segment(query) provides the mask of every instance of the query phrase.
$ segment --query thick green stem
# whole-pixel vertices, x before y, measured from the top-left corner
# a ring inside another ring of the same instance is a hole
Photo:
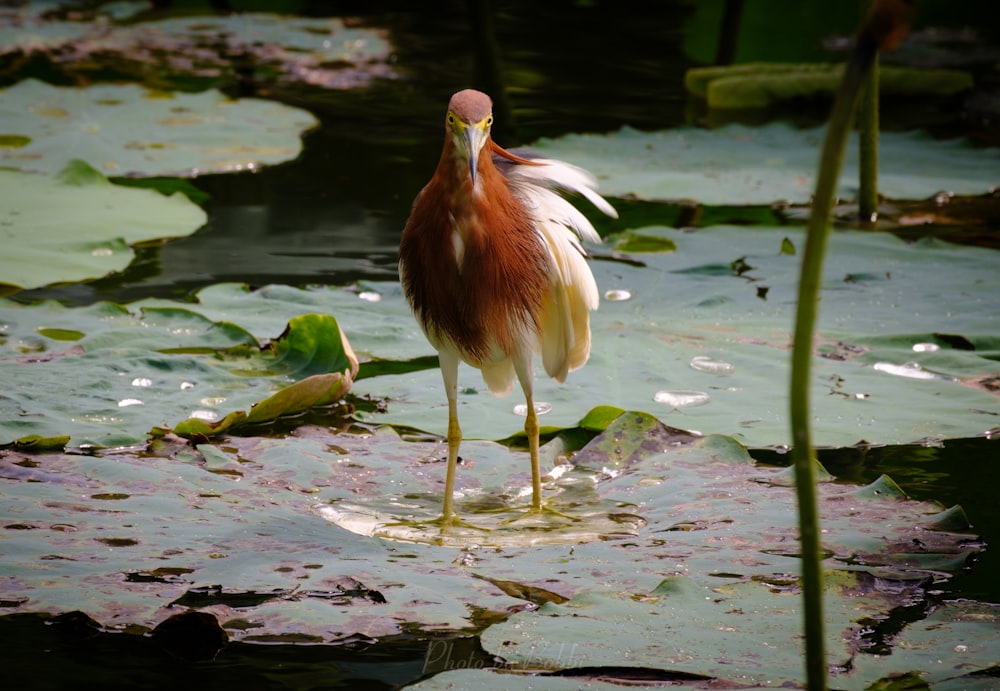
[[[871,224],[876,220],[878,211],[878,179],[879,137],[879,69],[877,60],[872,63],[866,82],[862,100],[859,124],[859,218],[863,223]]]
[[[877,45],[862,34],[848,62],[836,95],[823,147],[802,263],[793,347],[790,395],[793,453],[799,514],[804,600],[804,621],[806,637],[806,666],[808,689],[826,690],[827,675],[824,640],[820,530],[815,487],[816,472],[811,439],[809,389],[813,337],[818,310],[818,299],[823,263],[830,227],[831,211],[848,137],[857,111],[858,98],[864,84],[865,74],[872,64]]]

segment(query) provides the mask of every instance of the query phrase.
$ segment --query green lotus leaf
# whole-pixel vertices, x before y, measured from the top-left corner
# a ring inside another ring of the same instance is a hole
[[[16,450],[33,452],[40,451],[46,451],[61,450],[66,447],[70,440],[69,436],[42,437],[38,435],[29,435],[27,436],[13,440],[9,445]]]
[[[73,446],[116,447],[143,443],[150,431],[190,417],[175,430],[189,436],[213,436],[234,428],[264,422],[339,400],[350,386],[358,365],[349,344],[332,316],[308,314],[295,319],[271,347],[262,349],[253,333],[229,321],[209,319],[191,308],[172,304],[146,304],[132,308],[106,303],[71,309],[51,301],[29,306],[9,303],[0,308],[1,320],[7,325],[6,338],[0,345],[0,371],[7,386],[1,399],[0,444],[27,443],[33,438],[71,437]],[[293,351],[297,344],[321,342],[330,339],[309,353],[299,347],[296,358],[279,359],[273,349]],[[80,337],[68,342],[57,337],[71,330]]]
[[[675,252],[641,253],[641,265],[592,261],[601,291],[617,298],[605,300],[592,319],[592,360],[561,385],[537,375],[536,400],[552,406],[540,419],[549,431],[576,426],[588,411],[600,406],[649,411],[673,427],[727,435],[756,447],[788,444],[787,401],[788,352],[800,257],[782,252],[788,242],[801,246],[800,229],[714,227],[691,233],[662,228],[642,228],[642,235],[665,238],[677,246]],[[1000,339],[990,306],[1000,288],[995,251],[928,241],[909,244],[889,235],[842,232],[831,239],[814,366],[815,441],[822,446],[909,442],[978,436],[993,427],[999,401],[983,382],[995,375]],[[127,391],[131,378],[151,378],[147,350],[178,368],[184,350],[200,368],[197,348],[215,351],[212,366],[247,381],[274,375],[278,366],[273,347],[267,361],[249,345],[246,334],[277,335],[300,314],[333,314],[363,361],[379,361],[351,387],[353,393],[386,403],[376,412],[357,412],[359,419],[445,434],[447,421],[446,401],[433,350],[419,330],[397,283],[372,283],[363,289],[267,287],[252,291],[241,285],[217,285],[198,292],[196,305],[149,299],[130,306],[53,310],[52,305],[32,307],[0,303],[0,318],[13,324],[6,347],[13,357],[55,358],[57,362],[34,368],[32,398],[9,415],[12,440],[30,434],[53,436],[69,433],[68,427],[31,428],[50,400],[61,412],[48,422],[78,418],[64,402],[66,382],[73,382],[83,409],[125,370],[126,384],[113,401],[141,397]],[[507,439],[521,432],[525,419],[514,411],[520,395],[500,399],[488,394],[477,370],[462,366],[459,377],[459,416],[467,439]],[[60,329],[87,334],[71,346],[134,347],[135,361],[113,359],[90,351],[83,355],[101,386],[89,383],[87,371],[65,376],[55,354],[67,351],[67,342],[45,337],[38,329]],[[314,355],[317,368],[305,367],[298,376],[346,369],[332,343],[323,339],[323,318],[311,317],[303,326],[301,343],[280,345],[306,362]],[[203,335],[193,342],[164,338],[158,330],[138,328],[135,316],[97,320],[99,311],[137,310],[151,320],[168,318]],[[132,435],[204,410],[226,415],[229,410],[177,402]],[[270,389],[236,401],[233,391],[204,392],[197,400],[223,399],[242,410],[276,392]],[[176,375],[177,383],[199,381],[201,374]],[[223,324],[238,325],[239,331],[228,333]]]
[[[773,123],[757,127],[730,125],[710,130],[688,127],[655,132],[642,132],[626,127],[608,135],[572,134],[552,140],[541,140],[533,147],[547,156],[570,161],[597,175],[603,192],[613,196],[632,196],[647,200],[694,200],[709,205],[770,204],[776,201],[807,203],[814,189],[818,150],[824,133],[821,129],[797,129],[785,123]],[[879,193],[893,199],[925,199],[941,191],[968,195],[988,193],[1000,178],[1000,149],[975,148],[967,139],[937,140],[922,132],[881,132],[880,139]],[[857,197],[857,144],[849,142],[837,194],[846,199]]]
[[[707,587],[685,576],[672,576],[643,596],[611,591],[584,592],[564,603],[546,603],[536,612],[515,614],[508,621],[491,627],[481,636],[485,649],[515,667],[532,669],[607,668],[607,676],[624,675],[621,667],[690,674],[694,677],[751,686],[793,686],[801,682],[802,668],[798,596],[794,588],[777,587],[765,581],[733,583]],[[894,596],[879,592],[878,585],[860,573],[836,572],[827,575],[824,613],[831,664],[841,671],[832,675],[830,684],[839,688],[864,688],[881,678],[919,671],[923,680],[931,683],[990,669],[1000,645],[996,632],[997,608],[956,604],[904,634],[893,650],[907,651],[899,656],[867,653],[856,633],[859,621],[870,620],[899,603]],[[989,610],[989,623],[975,620],[974,609]],[[963,618],[954,619],[959,610],[968,610]]]
[[[245,171],[294,159],[301,151],[300,135],[318,124],[315,118],[304,110],[261,99],[231,99],[215,89],[196,93],[154,92],[137,85],[98,84],[87,87],[58,87],[29,78],[0,91],[0,121],[4,121],[4,134],[31,138],[29,144],[13,148],[0,148],[0,164],[25,171],[57,173],[71,160],[80,159],[107,175],[130,176],[193,176],[209,173]]]
[[[749,446],[790,444],[787,395],[791,336],[800,257],[784,253],[788,242],[803,246],[800,229],[713,227],[694,232],[644,227],[642,235],[664,237],[677,245],[675,252],[634,255],[643,265],[624,268],[615,261],[591,261],[601,292],[609,296],[592,316],[593,337],[590,362],[560,385],[538,374],[535,381],[535,400],[552,406],[539,420],[549,427],[572,427],[588,409],[603,405],[650,411],[671,426],[733,436]],[[976,383],[996,374],[1000,342],[991,306],[1000,289],[996,251],[929,241],[907,243],[885,234],[842,232],[830,237],[813,371],[814,438],[817,445],[839,447],[860,443],[900,443],[979,436],[994,426],[1000,405],[996,395]],[[364,379],[355,384],[354,393],[389,399],[386,411],[366,415],[366,420],[411,426],[444,435],[448,411],[438,370],[431,369]],[[505,399],[489,395],[477,370],[462,366],[459,373],[459,417],[466,437],[500,439],[520,431],[524,419],[513,410],[521,401],[518,391]],[[386,287],[372,311],[385,310],[405,323],[406,303],[395,287]],[[434,353],[413,329],[406,360]]]
[[[312,375],[282,389],[270,397],[254,405],[245,420],[249,424],[267,422],[282,416],[298,414],[316,406],[328,405],[342,398],[350,388],[351,380],[343,373],[337,373]]]
[[[270,345],[276,356],[275,367],[301,375],[335,372],[346,372],[352,378],[357,375],[358,362],[335,318],[328,314],[307,314],[294,317],[290,320],[284,333]],[[340,339],[331,338],[331,334],[340,334]]]
[[[190,438],[210,438],[226,432],[245,423],[247,419],[247,412],[240,410],[229,413],[219,419],[209,420],[202,417],[192,417],[175,425],[173,431],[180,436]]]
[[[206,222],[205,212],[182,195],[166,197],[150,190],[130,189],[111,184],[100,173],[81,161],[72,161],[55,176],[0,170],[0,213],[4,250],[0,258],[0,283],[10,287],[7,292],[17,288],[33,288],[56,283],[87,280],[125,269],[135,256],[131,245],[160,238],[190,235]]]

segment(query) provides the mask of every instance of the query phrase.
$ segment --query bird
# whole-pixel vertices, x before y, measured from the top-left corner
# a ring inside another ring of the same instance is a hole
[[[437,351],[448,404],[447,465],[441,524],[453,523],[455,477],[462,435],[458,417],[457,384],[460,361],[479,369],[491,394],[509,395],[516,376],[527,403],[524,430],[528,439],[532,486],[531,512],[542,511],[538,420],[533,395],[533,358],[539,352],[545,372],[559,382],[588,361],[591,347],[590,312],[598,308],[599,292],[580,240],[601,241],[591,222],[560,193],[577,193],[609,217],[618,217],[614,208],[598,193],[595,177],[579,167],[518,149],[506,150],[494,142],[490,134],[494,120],[490,96],[468,88],[451,96],[445,119],[443,150],[432,178],[416,196],[399,242],[399,274],[403,292],[426,338]]]

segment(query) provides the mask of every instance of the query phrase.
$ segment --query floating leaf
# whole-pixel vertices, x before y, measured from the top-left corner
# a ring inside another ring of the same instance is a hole
[[[731,125],[711,130],[689,127],[646,133],[626,127],[607,135],[575,134],[536,143],[535,148],[546,156],[570,161],[593,172],[600,180],[602,193],[651,200],[693,199],[705,204],[769,204],[777,200],[807,203],[813,190],[816,163],[823,132],[819,129],[800,130],[782,122],[755,127]],[[879,191],[891,199],[924,199],[942,191],[958,194],[980,194],[988,192],[1000,181],[1000,148],[976,148],[967,140],[937,140],[921,132],[881,132],[880,141]],[[855,198],[857,190],[857,145],[849,143],[838,192],[844,198]]]
[[[193,309],[148,303],[134,310],[104,302],[82,308],[66,308],[52,301],[30,306],[6,304],[0,311],[10,337],[0,347],[0,373],[8,385],[0,402],[0,445],[29,437],[71,436],[73,445],[126,446],[144,442],[149,431],[190,416],[188,421],[177,425],[179,434],[209,436],[243,425],[256,424],[339,400],[350,386],[358,363],[335,319],[325,315],[307,315],[293,320],[279,343],[323,343],[312,354],[302,353],[297,361],[280,363],[271,351],[259,348],[257,338],[240,326],[224,320],[212,321]],[[66,342],[51,337],[53,327],[83,335],[67,350]]]
[[[408,442],[386,427],[357,435],[306,424],[287,437],[235,437],[192,447],[166,435],[142,453],[24,455],[0,450],[0,487],[21,530],[0,530],[0,543],[9,577],[0,582],[4,602],[22,602],[20,610],[57,613],[81,607],[97,622],[151,626],[177,613],[173,604],[208,605],[232,641],[306,640],[330,644],[354,635],[367,637],[463,630],[486,618],[503,618],[528,603],[550,603],[485,631],[483,640],[511,665],[572,667],[617,649],[620,665],[642,663],[648,650],[676,644],[680,636],[641,636],[652,621],[711,638],[715,647],[730,642],[734,656],[753,644],[797,635],[795,491],[776,480],[784,471],[754,464],[741,445],[726,437],[697,438],[665,427],[649,415],[627,411],[571,459],[557,440],[544,447],[547,503],[559,513],[537,519],[520,515],[530,486],[527,455],[489,442],[467,443],[458,477],[458,508],[468,520],[486,520],[491,512],[516,519],[501,549],[484,547],[497,535],[489,528],[449,547],[430,542],[377,540],[362,534],[355,524],[332,525],[323,518],[346,509],[397,514],[401,523],[419,528],[421,506],[439,506],[444,474],[443,442]],[[840,653],[859,648],[864,622],[920,600],[976,548],[965,531],[930,529],[941,510],[937,504],[875,494],[859,500],[853,487],[827,481],[820,487],[827,569],[833,570],[830,609],[837,616]],[[529,661],[528,640],[562,631],[587,638],[573,659],[555,660],[540,647]],[[585,535],[596,512],[621,525],[631,515],[630,533]],[[763,663],[785,675],[781,660],[800,658],[794,640]],[[870,674],[897,672],[893,655],[883,655]],[[172,578],[136,577],[154,563]],[[692,663],[710,661],[713,649],[690,650]],[[553,530],[584,537],[573,544],[551,539]],[[718,627],[690,627],[700,617],[708,616]],[[621,657],[635,636],[634,658]],[[768,630],[760,640],[738,633]],[[95,540],[115,548],[94,550]],[[666,656],[651,666],[668,668]],[[606,463],[608,447],[620,449]],[[672,617],[653,614],[671,607]]]
[[[264,13],[240,12],[219,16],[180,17],[120,24],[112,21],[51,21],[29,8],[8,18],[10,28],[0,28],[0,53],[43,53],[54,62],[93,69],[94,64],[111,66],[120,71],[135,72],[148,79],[149,75],[189,79],[211,77],[232,79],[257,71],[287,81],[340,89],[363,87],[380,78],[390,78],[395,75],[389,60],[392,48],[383,29],[347,26],[342,19],[333,17],[298,17]],[[121,20],[145,8],[145,3],[112,3],[97,7],[97,12]]]
[[[110,184],[103,175],[81,161],[72,161],[56,176],[29,174],[0,169],[0,234],[4,247],[0,260],[0,284],[22,288],[34,288],[54,283],[87,280],[125,269],[135,256],[129,245],[139,242],[191,234],[205,223],[206,213],[181,195],[167,197],[148,190],[129,189]]]
[[[536,612],[514,614],[508,621],[491,627],[481,636],[485,650],[506,660],[509,665],[531,669],[633,667],[691,674],[733,684],[755,686],[793,686],[800,683],[802,671],[799,594],[794,586],[777,587],[764,580],[706,586],[684,576],[670,577],[649,593],[639,594],[598,591],[583,593],[564,603],[546,603]],[[994,631],[979,645],[972,645],[975,627],[960,625],[953,630],[936,629],[930,621],[915,627],[924,637],[922,655],[875,655],[864,653],[864,640],[858,637],[858,622],[905,604],[901,593],[881,589],[882,584],[860,573],[836,572],[827,575],[824,612],[831,662],[845,671],[831,675],[832,686],[862,688],[882,677],[919,670],[924,681],[947,680],[960,668],[964,673],[991,668],[1000,641]],[[911,641],[900,641],[896,650],[911,650]],[[913,596],[914,583],[903,591]]]
[[[643,235],[631,231],[627,231],[618,236],[607,239],[614,242],[615,251],[626,252],[666,252],[675,250],[676,246],[674,242],[668,238]]]
[[[539,420],[547,428],[573,427],[588,410],[600,406],[649,410],[674,427],[726,434],[755,447],[788,444],[787,397],[788,349],[799,258],[780,252],[786,238],[798,244],[796,229],[715,227],[691,233],[662,228],[643,228],[643,235],[664,237],[677,244],[674,253],[643,253],[643,264],[623,272],[617,261],[592,262],[601,290],[628,292],[629,300],[604,301],[592,318],[593,341],[591,361],[561,385],[538,375],[535,400],[552,406]],[[831,238],[815,366],[816,440],[822,447],[978,436],[993,426],[999,399],[980,383],[995,373],[1000,339],[991,307],[1000,288],[995,251],[928,241],[909,244],[886,234],[843,232]],[[433,350],[417,326],[398,283],[378,283],[365,290],[269,286],[253,291],[238,285],[219,285],[199,291],[196,304],[168,317],[198,333],[225,336],[221,323],[238,324],[244,333],[274,336],[299,314],[334,314],[362,361],[377,358],[378,366],[351,388],[354,393],[387,403],[382,412],[358,412],[357,418],[378,424],[387,422],[438,434],[446,433],[447,409]],[[36,328],[60,328],[89,334],[75,345],[129,346],[136,360],[90,355],[87,369],[66,376],[58,367],[35,367],[31,375],[14,371],[12,382],[30,375],[34,391],[6,411],[10,440],[32,433],[50,436],[68,433],[67,427],[38,427],[40,410],[65,410],[51,420],[78,418],[65,403],[66,382],[74,382],[78,406],[106,393],[110,381],[120,381],[113,417],[138,414],[135,408],[117,409],[117,401],[139,397],[126,385],[135,376],[157,380],[142,349],[208,348],[218,350],[247,341],[229,337],[185,344],[148,329],[121,329],[114,319],[100,320],[98,307],[67,310],[0,303],[0,320],[9,324],[8,357],[62,360],[67,344],[43,337]],[[466,438],[504,439],[521,432],[525,419],[514,412],[520,396],[497,398],[488,394],[478,371],[462,366],[459,376],[459,415]],[[241,410],[274,393],[274,388],[235,403],[232,390],[199,394],[214,404],[193,407],[176,399],[170,408],[157,385],[157,399],[166,407],[150,425],[167,425],[196,411],[214,411],[214,422],[232,410],[213,401],[221,396]],[[920,379],[898,376],[878,362],[902,367],[911,361],[939,376]],[[128,307],[132,310],[179,309],[173,300],[147,300]],[[257,368],[258,375],[272,366],[253,358],[233,361],[232,369]],[[176,375],[176,383],[202,381],[197,372]],[[740,258],[751,268],[735,276],[731,263]],[[317,360],[342,371],[334,356]],[[767,300],[758,298],[760,284],[768,285]],[[367,292],[378,292],[379,301],[364,298]]]
[[[334,372],[343,372],[353,378],[357,374],[358,362],[335,318],[328,314],[305,314],[291,318],[285,331],[270,347],[276,356],[275,367],[300,375],[307,375]],[[340,338],[335,337],[338,333]]]
[[[233,100],[216,90],[193,93],[152,92],[140,86],[99,84],[86,87],[58,87],[29,78],[0,91],[0,116],[7,134],[30,137],[30,144],[12,149],[0,149],[0,164],[31,172],[59,172],[71,159],[80,159],[109,176],[194,176],[207,173],[243,171],[294,159],[301,151],[300,135],[318,124],[309,112],[278,103],[254,98]]]
[[[615,261],[591,262],[600,290],[627,292],[629,300],[604,301],[593,315],[591,361],[561,385],[538,375],[535,385],[535,400],[552,404],[540,423],[554,427],[572,426],[584,411],[600,405],[649,410],[672,426],[734,436],[752,447],[791,443],[787,422],[788,353],[800,258],[781,252],[788,241],[800,244],[799,232],[788,228],[713,227],[696,232],[643,228],[642,235],[667,237],[677,244],[674,253],[643,253],[643,265],[623,271]],[[995,425],[1000,399],[973,383],[995,370],[1000,338],[992,305],[1000,289],[996,251],[924,241],[909,244],[886,234],[843,232],[831,237],[814,367],[815,439],[822,447],[978,436]],[[355,385],[354,392],[389,399],[386,412],[365,415],[368,420],[398,423],[444,435],[448,416],[439,372],[434,369],[366,379]],[[463,366],[459,373],[459,417],[466,437],[502,439],[521,429],[524,420],[513,413],[519,395],[500,399],[488,394],[478,371]],[[918,379],[895,376],[876,365],[882,361],[900,366],[910,362],[947,376]],[[942,346],[933,351],[918,346],[936,341],[935,332],[963,335],[975,349]],[[398,315],[407,309],[402,296],[387,289],[373,310]],[[435,352],[416,335],[406,359]],[[731,265],[740,258],[753,268],[735,272]],[[766,301],[757,296],[760,284],[768,286]]]
[[[685,86],[690,93],[706,100],[709,108],[720,109],[763,109],[785,101],[822,96],[831,98],[841,80],[844,64],[820,63],[795,64],[787,63],[741,63],[743,64],[693,68],[685,73]],[[969,73],[957,70],[931,69],[916,69],[886,65],[879,70],[879,92],[885,97],[900,96],[927,98],[952,96],[973,87],[973,79]]]

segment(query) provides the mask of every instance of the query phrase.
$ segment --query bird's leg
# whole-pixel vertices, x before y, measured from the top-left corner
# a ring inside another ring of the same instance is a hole
[[[532,477],[532,511],[541,511],[541,480],[539,450],[539,426],[532,398],[529,394],[526,398],[527,404],[527,416],[525,424],[525,431],[528,438]]]
[[[439,361],[448,403],[449,412],[447,438],[448,450],[447,467],[443,507],[442,528],[446,527],[454,518],[453,501],[454,488],[459,449],[462,436],[458,420],[457,403],[458,358],[455,353],[444,351],[439,351]]]
[[[539,426],[533,398],[533,372],[531,358],[531,350],[526,355],[522,353],[514,359],[514,367],[524,393],[526,404],[526,418],[524,429],[528,439],[532,478],[532,512],[540,512],[542,507],[541,479],[539,450]]]

